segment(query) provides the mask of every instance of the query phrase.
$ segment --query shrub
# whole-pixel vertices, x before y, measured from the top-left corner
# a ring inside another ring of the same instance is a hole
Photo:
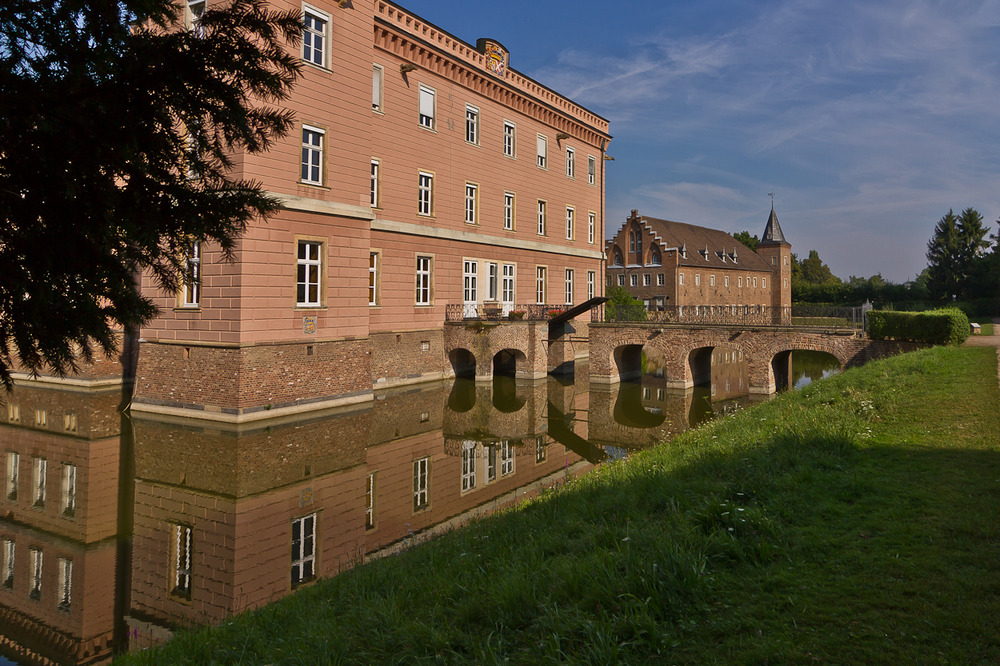
[[[965,341],[970,332],[968,317],[961,310],[954,308],[942,309],[918,313],[886,311],[872,311],[868,313],[868,336],[879,340],[890,339],[904,341],[958,345]]]
[[[605,307],[605,321],[647,321],[647,314],[644,304],[639,300],[633,297],[624,287],[612,286],[605,291],[609,299]]]

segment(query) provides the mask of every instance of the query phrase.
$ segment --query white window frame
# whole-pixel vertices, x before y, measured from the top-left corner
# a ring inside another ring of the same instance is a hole
[[[432,298],[432,281],[433,261],[431,256],[421,255],[416,256],[416,284],[415,305],[430,305]]]
[[[587,271],[587,296],[588,300],[595,298],[596,275],[596,271]]]
[[[547,202],[544,200],[538,199],[537,216],[537,230],[536,228],[537,235],[542,236],[546,235],[546,216]]]
[[[423,84],[419,84],[418,117],[419,126],[431,130],[436,130],[436,90]]]
[[[514,264],[503,264],[502,268],[501,289],[501,302],[506,306],[508,305],[512,307],[515,301],[515,295],[516,269]]]
[[[661,274],[657,274],[657,286],[664,286],[665,284],[665,277],[663,273],[659,273]]]
[[[566,148],[566,174],[567,178],[575,179],[575,149],[568,146]]]
[[[501,477],[509,475],[514,472],[515,454],[513,446],[506,439],[500,442],[500,459]]]
[[[633,273],[629,275],[629,282],[631,287],[637,287],[638,285],[638,278],[637,274]]]
[[[71,516],[75,515],[77,490],[77,465],[69,463],[63,463],[62,468],[61,491],[61,504],[60,511],[65,516]]]
[[[766,277],[762,277],[761,280],[761,288],[767,288],[767,279]]]
[[[566,206],[566,240],[573,240],[575,235],[575,209],[570,206]]]
[[[44,507],[47,497],[47,459],[35,456],[33,461],[32,488],[33,486],[32,501],[34,507]]]
[[[193,529],[191,525],[177,524],[171,525],[172,538],[171,549],[171,586],[170,595],[190,600],[191,596],[192,547],[193,539]]]
[[[187,10],[185,18],[185,28],[194,33],[197,38],[204,38],[204,30],[200,23],[206,8],[207,0],[189,0],[186,4]]]
[[[715,285],[716,287],[716,277],[713,273],[710,276],[710,286],[714,287]]]
[[[536,165],[542,169],[547,169],[547,137],[541,134],[537,134],[537,148]]]
[[[19,483],[19,477],[20,453],[13,451],[7,451],[6,459],[5,482],[5,491],[4,496],[9,500],[16,500],[18,495]]]
[[[504,121],[503,130],[503,154],[508,157],[512,158],[516,158],[516,124],[509,121]]]
[[[384,66],[377,64],[373,64],[373,78],[372,101],[372,110],[379,113],[384,113]]]
[[[8,589],[13,588],[15,580],[14,581],[16,557],[16,542],[11,539],[2,539],[0,542],[0,558],[2,558],[0,569],[0,585]]]
[[[328,69],[331,18],[329,14],[309,5],[303,5],[302,10],[303,14],[302,43],[301,56],[303,61],[309,64],[323,68]]]
[[[324,156],[325,130],[311,125],[302,125],[302,142],[301,146],[302,154],[300,173],[302,183],[322,186],[324,177]]]
[[[200,269],[201,259],[201,242],[193,241],[187,248],[185,252],[185,271],[182,285],[181,306],[185,308],[200,308],[201,277]]]
[[[317,513],[313,513],[293,520],[291,528],[291,541],[292,553],[290,570],[291,584],[293,588],[310,581],[316,578]],[[298,539],[296,539],[296,526],[298,530]]]
[[[429,217],[433,216],[434,192],[433,193],[434,179],[434,174],[426,171],[420,171],[418,177],[418,215]]]
[[[429,506],[429,466],[430,461],[429,457],[424,457],[413,461],[413,511],[416,512],[426,510]]]
[[[373,472],[367,475],[366,488],[366,507],[365,526],[366,530],[371,530],[375,528],[376,507],[377,473]]]
[[[678,280],[678,284],[682,286],[685,284],[684,274],[682,271],[679,275]]]
[[[513,231],[515,228],[516,196],[513,192],[504,192],[504,230],[509,231]]]
[[[701,278],[700,274],[696,273],[695,276],[695,286],[697,287],[701,285]]]
[[[545,304],[546,292],[547,271],[547,267],[543,266],[536,266],[536,304]]]
[[[499,264],[495,262],[487,262],[487,294],[485,300],[493,302],[498,300],[499,292]]]
[[[624,286],[625,284],[625,277],[624,273],[619,273],[618,276],[618,286]]]
[[[461,490],[463,493],[475,489],[476,485],[477,459],[476,440],[464,440],[462,444],[461,483]]]
[[[466,142],[473,145],[479,145],[479,139],[480,113],[479,108],[467,103],[466,108]]]
[[[651,286],[651,275],[649,274],[643,274],[643,287],[647,287]]]
[[[381,267],[380,252],[374,251],[370,251],[369,270],[369,283],[368,287],[369,297],[369,306],[377,306],[379,303],[379,272]]]
[[[380,208],[380,188],[381,168],[380,159],[371,158],[370,175],[370,204],[372,208]]]
[[[596,185],[596,163],[597,165],[596,157],[588,154],[588,185]]]
[[[31,578],[29,590],[29,598],[36,600],[40,599],[41,595],[43,578],[43,553],[41,549],[37,548],[29,548],[29,562],[31,574]]]
[[[728,288],[730,285],[730,276],[726,275],[724,277],[724,286]]]
[[[57,607],[59,611],[67,612],[71,611],[72,601],[73,571],[73,560],[61,557],[57,559],[58,565],[58,602]]]
[[[478,185],[474,183],[466,182],[465,187],[465,224],[478,225]]]
[[[573,305],[574,301],[574,290],[575,274],[574,269],[568,268],[565,271],[565,305]]]
[[[596,213],[592,212],[588,212],[588,244],[594,244],[596,235]]]
[[[324,243],[317,240],[311,240],[299,239],[296,244],[296,307],[317,307],[321,305],[323,300],[323,283]]]

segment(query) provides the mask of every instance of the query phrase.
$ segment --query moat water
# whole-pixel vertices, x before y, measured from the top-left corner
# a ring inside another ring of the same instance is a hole
[[[273,601],[320,577],[331,576],[371,558],[386,556],[609,461],[666,440],[707,420],[734,413],[750,403],[745,363],[736,351],[716,349],[703,385],[684,391],[669,389],[654,359],[646,359],[642,379],[613,386],[590,385],[586,364],[577,364],[573,377],[524,382],[501,376],[486,384],[459,379],[377,393],[374,401],[354,407],[238,426],[136,413],[120,416],[118,390],[80,390],[41,384],[20,386],[8,399],[0,429],[4,487],[0,502],[0,655],[17,663],[100,663],[118,652],[163,642],[176,627],[218,623],[235,613]],[[795,352],[789,381],[797,388],[837,370],[833,357]]]

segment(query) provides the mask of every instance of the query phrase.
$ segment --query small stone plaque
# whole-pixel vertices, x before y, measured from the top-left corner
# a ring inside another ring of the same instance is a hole
[[[316,316],[308,316],[303,318],[303,334],[315,334],[316,330]]]
[[[311,487],[300,491],[300,506],[305,506],[313,504],[313,491]]]

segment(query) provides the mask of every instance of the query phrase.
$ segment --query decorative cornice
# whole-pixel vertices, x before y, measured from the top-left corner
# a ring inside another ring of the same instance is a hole
[[[370,207],[354,205],[305,197],[289,194],[273,192],[267,192],[268,195],[279,200],[283,208],[291,210],[367,220],[371,220],[375,217]]]
[[[398,233],[428,238],[433,238],[514,249],[519,249],[600,260],[605,256],[600,250],[582,249],[542,242],[505,237],[495,237],[469,231],[448,229],[420,224],[393,221],[377,218],[371,222],[371,230]]]

